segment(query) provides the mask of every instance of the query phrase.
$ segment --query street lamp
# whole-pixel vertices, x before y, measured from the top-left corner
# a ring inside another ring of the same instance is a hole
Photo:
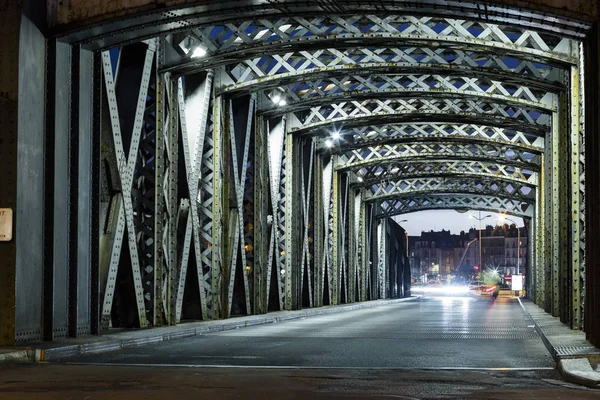
[[[406,257],[409,257],[409,241],[407,231],[408,230],[404,229],[405,233],[406,241]],[[399,223],[406,222],[409,220],[401,220],[396,222],[398,222]]]
[[[506,217],[505,215],[501,215],[499,218],[500,223],[501,222],[508,221],[514,223],[517,229],[518,234],[518,238],[517,263],[517,269],[516,273],[519,274],[520,268],[520,229],[515,221]]]
[[[479,257],[480,271],[483,271],[482,255],[482,251],[481,230],[481,221],[492,216],[493,215],[489,214],[483,217],[481,217],[481,211],[479,211],[479,217],[475,217],[473,214],[469,214],[469,219],[475,219],[479,221]]]

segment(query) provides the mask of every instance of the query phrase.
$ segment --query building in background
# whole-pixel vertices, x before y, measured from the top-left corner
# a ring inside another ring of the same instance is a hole
[[[473,229],[456,235],[447,230],[422,232],[421,236],[409,236],[409,259],[412,277],[414,281],[426,282],[432,280],[449,281],[457,279],[471,280],[485,268],[491,268],[497,270],[500,275],[507,276],[517,273],[517,265],[520,273],[524,273],[527,257],[527,235],[525,229],[521,227],[520,238],[515,225],[487,226],[481,231],[481,259],[480,261],[479,230]]]

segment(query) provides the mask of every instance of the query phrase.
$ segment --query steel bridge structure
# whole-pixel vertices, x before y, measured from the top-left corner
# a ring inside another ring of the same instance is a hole
[[[38,10],[27,1],[3,1],[0,88],[0,207],[14,210],[14,238],[0,244],[0,345],[99,334],[117,326],[147,328],[214,319],[410,295],[410,275],[402,231],[392,217],[420,210],[483,210],[523,217],[528,233],[527,296],[573,329],[583,329],[592,343],[600,346],[600,218],[598,214],[598,34],[595,5],[582,1],[556,9],[534,1],[380,0],[376,1],[325,0],[133,1],[47,1],[46,10]]]

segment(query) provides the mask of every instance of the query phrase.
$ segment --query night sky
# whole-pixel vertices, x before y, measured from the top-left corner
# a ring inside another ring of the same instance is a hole
[[[397,216],[393,218],[406,230],[410,236],[420,236],[422,231],[431,231],[429,230],[439,231],[443,229],[450,230],[452,234],[459,234],[461,230],[467,231],[471,228],[478,228],[479,224],[477,220],[473,219],[468,219],[468,216],[471,212],[474,216],[479,217],[478,211],[471,211],[464,213],[460,213],[453,210],[430,210],[410,213]],[[491,214],[492,216],[483,220],[480,227],[484,228],[487,223],[487,225],[494,225],[498,224],[499,214],[495,213],[481,211],[481,218]],[[523,227],[523,222],[521,218],[513,216],[508,216],[517,223],[519,227]],[[403,220],[407,220],[407,222],[399,222]]]

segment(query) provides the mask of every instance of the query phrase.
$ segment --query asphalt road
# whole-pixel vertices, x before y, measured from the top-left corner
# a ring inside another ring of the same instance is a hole
[[[466,297],[462,298],[423,298],[417,301],[393,304],[374,308],[312,317],[211,334],[180,340],[124,349],[114,352],[73,357],[61,361],[83,363],[104,363],[128,365],[161,365],[328,368],[438,369],[515,368],[522,369],[541,368],[552,369],[554,363],[533,326],[515,299],[500,298],[495,301],[485,298]]]
[[[600,399],[600,391],[563,383],[546,349],[517,302],[508,298],[495,301],[485,298],[432,298],[336,314],[332,314],[211,334],[193,338],[161,343],[107,353],[75,357],[52,363],[29,365],[0,365],[0,399],[39,400],[67,399],[88,400],[121,399],[143,400],[162,399],[309,399],[313,400],[466,399]]]

